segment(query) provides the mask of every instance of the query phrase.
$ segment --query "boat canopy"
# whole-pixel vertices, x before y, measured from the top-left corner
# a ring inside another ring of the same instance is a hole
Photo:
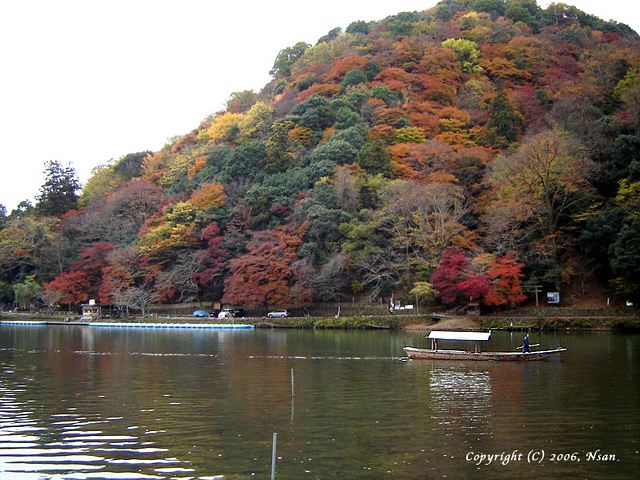
[[[489,340],[492,332],[472,332],[450,331],[431,331],[427,338],[434,340],[442,340],[465,341],[484,341]]]

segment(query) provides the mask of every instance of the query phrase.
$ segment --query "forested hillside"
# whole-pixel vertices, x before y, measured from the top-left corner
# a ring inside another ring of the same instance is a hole
[[[542,9],[532,0],[445,0],[429,11],[401,13],[377,22],[354,21],[344,30],[335,27],[312,46],[302,42],[281,50],[274,62],[271,81],[259,93],[243,91],[231,93],[226,108],[156,152],[133,153],[96,170],[78,197],[73,170],[53,161],[34,208],[27,204],[0,219],[0,292],[5,302],[26,306],[40,296],[49,304],[76,304],[95,297],[100,303],[144,307],[153,302],[216,301],[247,307],[290,306],[355,297],[370,300],[430,295],[432,285],[441,301],[449,305],[472,299],[492,308],[504,308],[524,301],[522,283],[553,289],[582,289],[589,284],[622,298],[638,298],[640,291],[640,38],[625,24],[606,22],[561,3]]]

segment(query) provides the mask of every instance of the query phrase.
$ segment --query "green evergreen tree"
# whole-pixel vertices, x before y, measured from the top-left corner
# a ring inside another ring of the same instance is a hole
[[[270,74],[277,77],[287,76],[291,74],[291,67],[304,53],[310,46],[310,45],[304,42],[297,42],[294,46],[283,49],[279,52],[277,56]]]
[[[360,21],[355,21],[350,24],[346,29],[346,33],[354,34],[358,34],[365,35],[369,33],[370,29],[370,23],[362,20],[358,20]]]
[[[386,145],[380,141],[374,141],[372,142],[367,142],[359,151],[356,158],[357,163],[367,171],[367,173],[374,174],[381,174],[385,176],[390,177],[392,173],[391,166],[391,158],[386,149]]]
[[[4,281],[0,281],[0,305],[5,308],[13,304],[15,300],[15,296],[13,287],[8,283]]]
[[[341,27],[337,27],[332,29],[326,34],[318,39],[317,44],[325,42],[329,42],[334,39],[338,37],[342,32],[342,28]]]
[[[0,229],[1,231],[4,227],[6,223],[7,219],[7,211],[5,206],[1,204],[0,205]]]
[[[490,116],[488,124],[489,127],[495,129],[496,134],[504,139],[509,143],[511,143],[517,140],[522,120],[521,116],[512,106],[503,89],[500,89],[490,105]]]
[[[46,163],[44,172],[46,177],[45,182],[40,188],[40,191],[36,198],[36,209],[41,215],[57,216],[61,215],[68,211],[77,207],[79,198],[76,192],[80,189],[80,184],[75,169],[70,165],[63,167],[60,162],[54,160]]]

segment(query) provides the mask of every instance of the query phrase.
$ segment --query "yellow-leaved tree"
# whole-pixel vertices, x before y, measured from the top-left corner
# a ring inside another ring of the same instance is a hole
[[[196,208],[189,202],[178,202],[168,208],[164,215],[150,218],[142,228],[137,243],[138,253],[148,257],[157,257],[177,249],[191,246],[197,243],[197,239],[194,235],[195,223],[195,219],[197,212]]]
[[[208,139],[215,141],[225,140],[229,141],[237,138],[240,132],[240,124],[245,118],[245,114],[239,113],[229,112],[216,116],[213,120],[210,126],[205,130],[200,131],[197,138]]]

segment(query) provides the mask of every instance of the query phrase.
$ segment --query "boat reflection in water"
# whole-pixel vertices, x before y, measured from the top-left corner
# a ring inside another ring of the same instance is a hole
[[[473,462],[461,461],[475,452],[499,452],[534,448],[541,441],[535,434],[536,430],[529,430],[529,420],[524,420],[528,415],[526,387],[532,376],[538,376],[540,364],[536,365],[525,363],[425,361],[411,363],[414,367],[424,371],[427,376],[424,389],[429,398],[430,416],[425,422],[441,442],[439,449],[446,465],[456,464],[462,479],[478,476],[478,468],[482,468],[485,478],[517,478],[519,469],[518,464],[485,466],[479,467]]]
[[[429,389],[432,400],[432,417],[434,430],[475,432],[481,435],[480,431],[486,431],[486,422],[492,410],[492,395],[491,378],[489,372],[471,369],[441,368],[435,367],[432,371],[429,381]]]

